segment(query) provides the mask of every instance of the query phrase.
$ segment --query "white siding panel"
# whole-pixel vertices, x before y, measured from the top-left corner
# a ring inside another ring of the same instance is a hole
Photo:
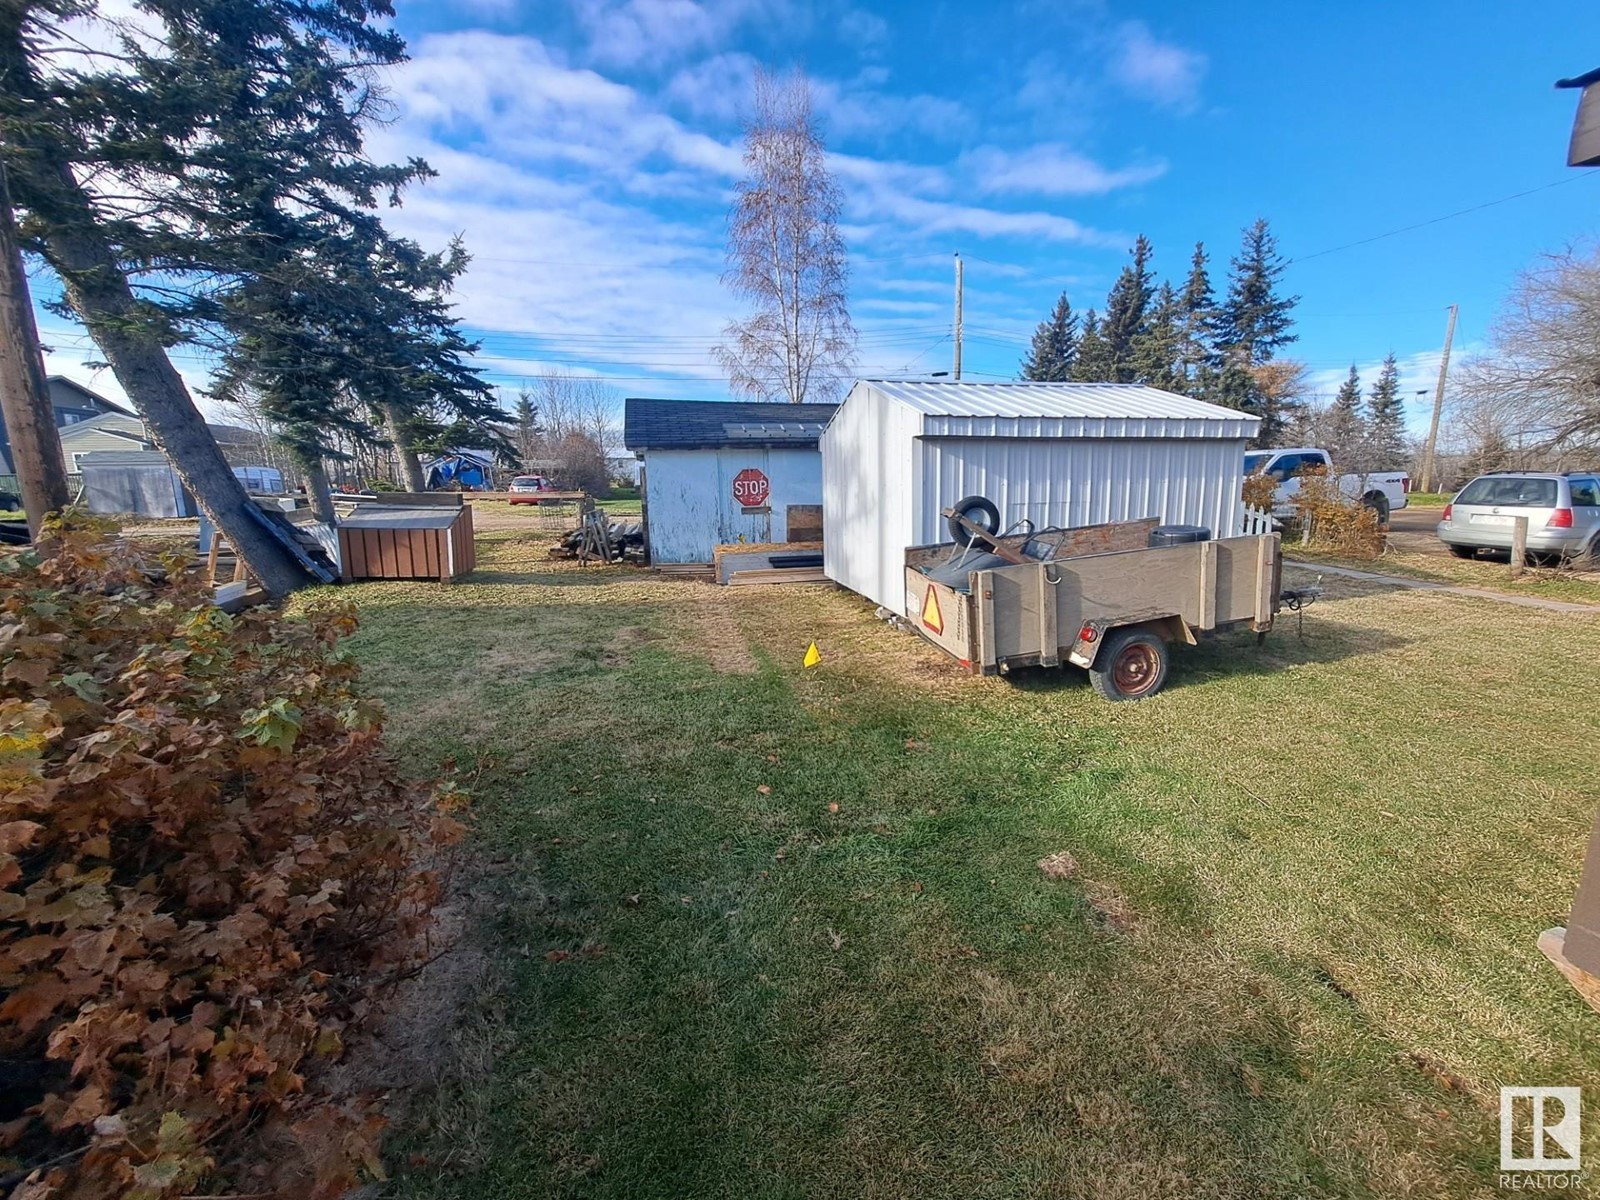
[[[787,506],[823,504],[821,455],[815,448],[728,447],[711,449],[645,451],[644,465],[645,497],[650,555],[654,563],[710,563],[714,546],[741,541],[756,543],[787,540]],[[766,513],[746,513],[732,495],[732,480],[745,468],[757,468],[767,476],[771,488]]]
[[[903,554],[911,540],[914,521],[915,415],[859,382],[822,435],[824,494],[824,570],[834,581],[897,612],[903,607]]]
[[[1234,536],[1242,478],[1245,439],[1088,439],[918,438],[922,463],[913,544],[947,540],[941,510],[968,495],[982,495],[997,503],[1006,527],[1025,517],[1038,526],[1076,526],[1154,516],[1163,522],[1207,525],[1217,537]]]
[[[1237,533],[1245,440],[1256,431],[1255,417],[1150,389],[1109,385],[966,385],[858,381],[822,435],[825,569],[830,579],[898,613],[904,606],[903,562],[907,546],[948,541],[941,509],[970,494],[985,495],[1000,506],[1007,525],[1026,515],[1038,526],[1073,526],[1153,516],[1164,522],[1206,525],[1220,538]],[[949,436],[957,430],[978,430],[983,436]]]

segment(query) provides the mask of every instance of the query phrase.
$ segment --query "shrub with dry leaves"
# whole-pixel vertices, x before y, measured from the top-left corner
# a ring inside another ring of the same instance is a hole
[[[1301,472],[1301,487],[1291,500],[1302,530],[1309,530],[1309,541],[1311,545],[1356,558],[1374,558],[1382,553],[1385,540],[1384,531],[1374,511],[1344,493],[1337,478],[1330,475],[1326,467],[1310,467]]]
[[[150,581],[127,550],[95,530],[61,526],[41,549],[0,557],[0,1190],[20,1199],[126,1197],[151,1200],[198,1192],[333,1197],[378,1165],[380,1118],[358,1098],[332,1096],[320,1088],[316,1062],[340,1056],[344,1034],[372,1012],[385,987],[414,964],[439,887],[439,848],[461,838],[457,793],[406,782],[383,750],[380,711],[355,691],[357,672],[340,641],[356,624],[348,607],[322,607],[297,620],[260,608],[232,618],[205,601],[195,584]]]

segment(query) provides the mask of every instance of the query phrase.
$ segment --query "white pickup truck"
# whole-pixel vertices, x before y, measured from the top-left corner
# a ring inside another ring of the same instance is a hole
[[[1309,467],[1331,468],[1331,459],[1326,451],[1314,448],[1298,447],[1249,452],[1245,458],[1245,476],[1268,475],[1277,481],[1272,515],[1282,517],[1292,513],[1292,499],[1301,487],[1300,472]],[[1407,506],[1409,478],[1405,472],[1374,472],[1363,474],[1345,474],[1338,477],[1339,488],[1347,495],[1374,510],[1381,524],[1387,524],[1390,512]]]

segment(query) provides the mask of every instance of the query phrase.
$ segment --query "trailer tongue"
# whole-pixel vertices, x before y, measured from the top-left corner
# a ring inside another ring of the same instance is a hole
[[[1280,606],[1282,558],[1277,534],[1171,542],[1174,538],[1206,536],[1206,530],[1159,528],[1155,518],[1065,529],[999,531],[970,497],[944,512],[957,541],[908,549],[905,556],[906,618],[926,637],[975,673],[1003,674],[1022,666],[1059,666],[1064,661],[1089,670],[1095,690],[1109,700],[1136,700],[1156,694],[1167,682],[1169,643],[1195,644],[1201,636],[1247,626],[1264,637]]]

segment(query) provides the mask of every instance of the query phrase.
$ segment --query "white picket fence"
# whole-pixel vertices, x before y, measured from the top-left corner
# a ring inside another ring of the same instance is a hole
[[[1273,532],[1273,521],[1270,513],[1241,502],[1240,535],[1245,536],[1254,536]]]

